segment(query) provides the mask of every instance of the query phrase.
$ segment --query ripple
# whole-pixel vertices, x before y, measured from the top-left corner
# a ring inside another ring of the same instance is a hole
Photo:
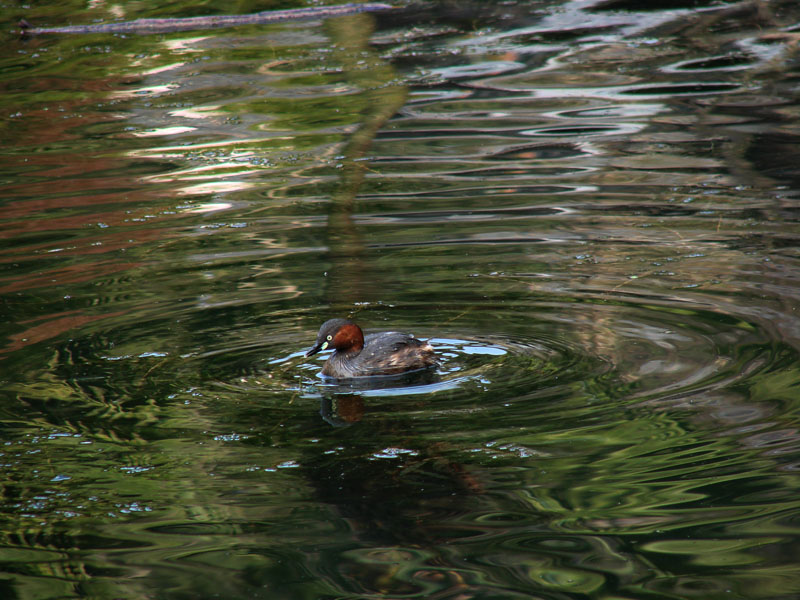
[[[227,389],[243,391],[294,390],[303,398],[319,400],[323,397],[354,394],[364,398],[385,399],[412,396],[451,397],[454,392],[469,392],[484,398],[484,409],[516,402],[521,398],[552,398],[575,394],[576,385],[583,389],[583,402],[608,395],[628,405],[679,405],[704,397],[770,370],[778,361],[785,360],[785,348],[776,349],[770,329],[758,322],[724,314],[705,305],[690,302],[676,303],[675,298],[629,294],[584,296],[579,304],[552,298],[527,305],[522,316],[517,309],[491,309],[492,318],[502,321],[502,335],[457,335],[465,316],[444,327],[408,327],[388,325],[393,329],[406,329],[431,342],[440,360],[437,370],[398,376],[339,382],[319,378],[319,370],[327,355],[308,360],[303,352],[313,338],[313,326],[304,334],[292,331],[279,347],[245,339],[196,356],[203,361],[213,355]],[[375,323],[366,310],[359,317],[362,323]],[[223,375],[235,365],[236,381]],[[434,335],[443,329],[452,333],[446,337]],[[298,349],[286,354],[286,347]]]
[[[647,84],[620,90],[621,95],[638,96],[684,96],[729,93],[743,89],[741,85],[721,82],[717,83],[705,83],[697,82],[695,83],[667,84]]]
[[[680,61],[663,68],[664,72],[680,72],[678,71],[691,72],[724,71],[736,71],[750,68],[755,61],[754,57],[740,53],[738,54],[731,54]]]
[[[432,3],[365,20],[154,40],[115,39],[72,47],[65,41],[10,46],[5,97],[15,135],[4,150],[4,358],[2,467],[8,491],[3,507],[20,596],[85,585],[87,571],[110,596],[183,595],[329,597],[640,597],[644,591],[671,596],[781,597],[796,587],[798,435],[798,388],[796,83],[791,61],[799,8],[786,0],[768,12],[733,3],[658,3],[589,0],[546,10],[536,2]],[[348,315],[371,330],[408,330],[436,346],[440,368],[408,377],[337,384],[319,378],[323,357],[305,358],[321,321]],[[39,566],[25,570],[23,547]],[[52,2],[53,19],[69,16]]]

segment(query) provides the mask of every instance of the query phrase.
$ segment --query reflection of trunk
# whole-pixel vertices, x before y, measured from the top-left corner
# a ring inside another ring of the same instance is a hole
[[[178,18],[164,18],[142,19],[131,21],[101,24],[55,27],[33,28],[23,19],[20,24],[23,34],[31,35],[46,34],[134,33],[139,34],[148,34],[228,27],[246,25],[269,24],[292,20],[329,18],[363,12],[392,9],[390,5],[375,3],[347,4],[339,6],[317,7],[262,12],[243,15],[224,15]]]
[[[339,187],[331,197],[328,219],[328,243],[331,271],[328,275],[327,297],[329,302],[343,304],[350,310],[353,303],[368,300],[373,290],[380,288],[377,273],[365,273],[363,257],[365,248],[361,232],[353,218],[356,197],[361,187],[367,168],[366,164],[358,161],[366,154],[377,134],[385,124],[405,103],[407,92],[404,86],[386,86],[394,77],[394,71],[378,63],[365,70],[364,57],[371,53],[368,44],[371,33],[371,19],[364,15],[336,21],[330,24],[329,31],[337,50],[337,57],[345,67],[348,82],[363,90],[354,103],[362,115],[360,128],[353,134],[343,150],[343,168]]]

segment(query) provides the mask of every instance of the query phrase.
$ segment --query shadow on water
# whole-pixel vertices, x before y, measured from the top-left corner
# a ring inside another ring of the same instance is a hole
[[[347,79],[369,90],[361,102],[359,127],[349,138],[342,151],[339,183],[332,192],[328,203],[325,236],[327,250],[323,258],[330,266],[320,278],[321,298],[333,310],[348,310],[361,303],[369,303],[375,296],[375,291],[381,289],[380,272],[369,268],[369,263],[363,260],[367,250],[360,227],[354,220],[356,200],[369,167],[365,159],[377,134],[407,101],[407,88],[402,85],[387,85],[395,75],[388,67],[380,65],[380,60],[369,47],[369,29],[364,29],[364,22],[355,21],[337,28],[334,37],[342,49],[344,68],[351,71]],[[362,67],[365,54],[375,64],[366,72]]]
[[[429,511],[439,501],[446,499],[447,511],[457,510],[451,501],[480,486],[466,472],[463,466],[450,460],[433,444],[412,444],[419,449],[385,447],[386,440],[409,430],[402,421],[395,425],[386,421],[380,428],[367,424],[353,437],[341,437],[344,447],[338,452],[311,452],[301,458],[301,473],[314,488],[319,500],[334,506],[357,538],[384,545],[397,546],[432,547],[444,538],[438,538],[431,527],[443,506],[432,514],[430,522],[420,521],[419,515]],[[380,87],[393,73],[370,70],[371,81],[365,83],[357,74],[353,80],[377,91],[367,96],[361,124],[343,150],[343,169],[338,189],[332,193],[328,208],[326,234],[328,267],[324,275],[322,297],[334,316],[355,317],[352,307],[368,305],[383,296],[382,274],[363,259],[367,249],[361,229],[355,221],[356,201],[369,165],[363,162],[377,134],[408,100],[405,86]],[[337,428],[362,421],[367,398],[357,392],[396,391],[400,399],[409,388],[433,384],[440,378],[434,370],[399,377],[371,378],[366,382],[354,380],[326,385],[320,392],[320,414],[325,421]],[[352,557],[337,557],[337,577],[358,581],[364,591],[380,586],[379,580],[387,576],[386,569],[360,564],[356,554]],[[346,27],[336,33],[338,41],[359,40],[361,52],[367,50],[368,36],[363,36],[362,24],[354,21],[352,30]],[[386,567],[409,558],[408,551],[385,549]],[[358,55],[352,46],[346,46],[349,57]],[[421,486],[428,490],[420,497]]]

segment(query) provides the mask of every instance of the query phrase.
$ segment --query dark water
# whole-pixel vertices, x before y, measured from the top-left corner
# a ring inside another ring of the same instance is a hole
[[[16,38],[13,22],[20,16],[41,25],[263,10],[271,6],[173,3],[149,13],[142,3],[2,7],[5,43],[0,51],[0,252],[1,598],[423,598],[784,599],[800,597],[800,320],[798,316],[800,140],[800,5],[793,1],[722,2],[520,1],[434,2],[377,15],[149,36],[101,35]],[[316,376],[324,357],[304,358],[321,322],[350,315],[369,330],[401,329],[432,340],[442,363],[434,376],[389,385],[333,386]]]

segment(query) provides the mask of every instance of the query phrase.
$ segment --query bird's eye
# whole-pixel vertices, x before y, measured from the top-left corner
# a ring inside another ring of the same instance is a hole
[[[330,335],[328,335],[326,339],[329,341],[332,340],[332,336]]]

